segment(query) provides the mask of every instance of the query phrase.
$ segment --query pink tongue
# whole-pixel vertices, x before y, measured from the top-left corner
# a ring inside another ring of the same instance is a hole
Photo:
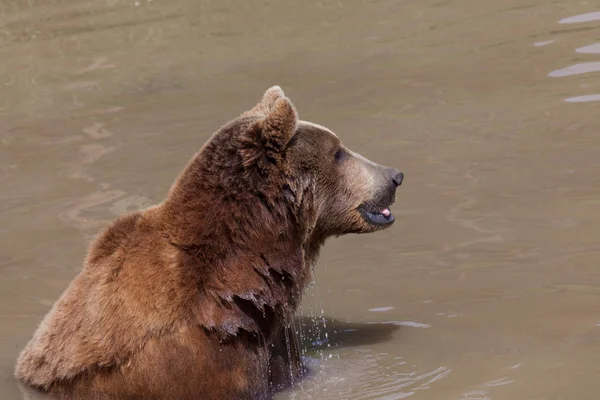
[[[390,210],[387,208],[384,209],[379,212],[385,216],[385,217],[389,217],[391,214]]]

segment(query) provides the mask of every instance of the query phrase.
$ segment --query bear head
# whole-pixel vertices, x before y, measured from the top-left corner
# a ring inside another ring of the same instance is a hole
[[[245,140],[244,148],[240,150],[240,158],[246,169],[258,175],[282,174],[284,186],[280,188],[291,203],[298,198],[297,190],[305,191],[305,187],[294,187],[290,178],[301,177],[301,181],[310,183],[316,219],[313,234],[325,237],[350,233],[368,233],[392,226],[395,219],[389,208],[393,204],[397,187],[401,185],[404,175],[399,170],[377,164],[344,146],[339,137],[328,128],[309,122],[300,120],[293,104],[284,94],[280,87],[274,86],[267,90],[262,99],[254,108],[244,113],[242,117],[256,119],[251,128],[243,133]]]
[[[187,223],[195,226],[204,233],[199,236],[206,238],[218,233],[215,226],[220,226],[228,232],[222,232],[230,238],[255,235],[259,228],[245,229],[257,223],[265,230],[277,219],[289,225],[295,225],[295,232],[305,241],[321,244],[326,238],[351,233],[368,233],[390,227],[395,219],[389,208],[394,202],[397,187],[401,185],[404,175],[399,170],[377,164],[344,146],[339,137],[328,128],[299,119],[296,109],[279,86],[273,86],[266,91],[258,104],[221,128],[214,134],[190,163],[173,187],[169,197],[180,215],[203,213],[203,218],[196,217]],[[179,234],[179,240],[185,242],[200,232]],[[233,219],[238,223],[224,225],[221,221]]]

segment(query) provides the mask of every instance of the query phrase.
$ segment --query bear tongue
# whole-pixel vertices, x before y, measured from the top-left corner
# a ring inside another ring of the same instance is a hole
[[[391,210],[390,212],[389,208],[385,208],[379,212],[386,217],[389,217],[391,214]]]

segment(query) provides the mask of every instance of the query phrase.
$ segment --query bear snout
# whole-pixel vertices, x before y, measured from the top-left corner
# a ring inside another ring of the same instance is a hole
[[[401,185],[404,179],[404,175],[401,171],[394,169],[392,180],[397,187]]]

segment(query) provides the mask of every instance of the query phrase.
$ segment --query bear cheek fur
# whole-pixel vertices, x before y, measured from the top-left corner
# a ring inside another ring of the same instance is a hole
[[[310,160],[298,162],[304,170],[308,171],[314,182],[314,208],[318,216],[314,229],[314,237],[320,237],[324,239],[331,236],[337,236],[349,233],[363,233],[375,231],[377,228],[367,223],[357,209],[361,204],[372,199],[376,191],[376,178],[363,162],[350,151],[344,149],[339,140],[334,136],[326,132],[319,132],[319,145],[315,146],[305,142],[311,142],[307,134],[300,133],[291,155],[292,159],[299,159],[308,154],[314,154]],[[336,162],[334,154],[340,147],[344,153],[344,158]]]

